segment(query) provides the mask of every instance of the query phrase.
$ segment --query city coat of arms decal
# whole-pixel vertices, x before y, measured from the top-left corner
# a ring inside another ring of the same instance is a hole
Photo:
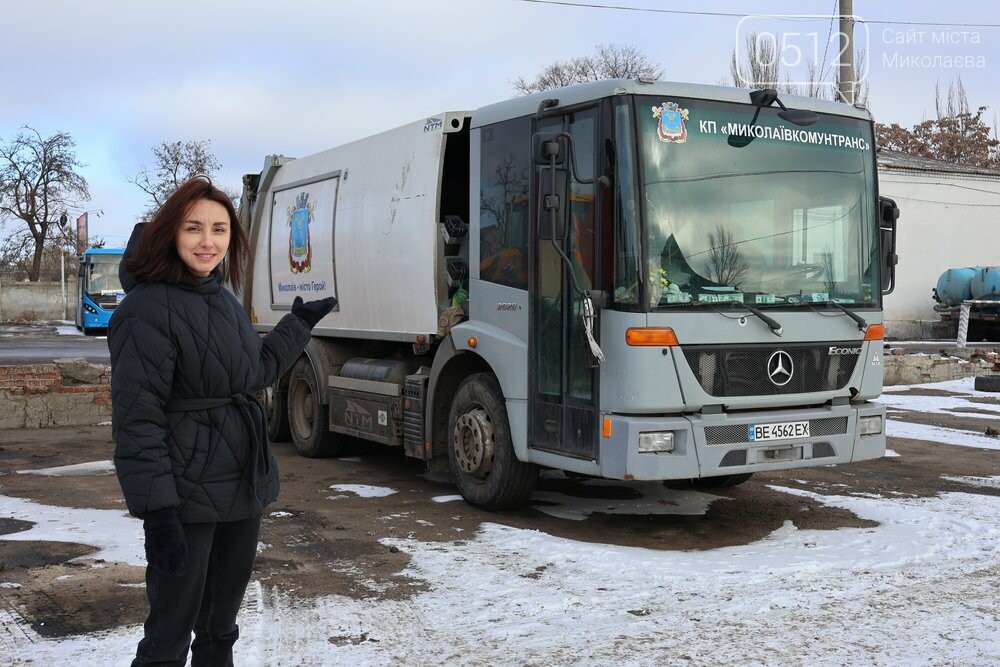
[[[294,207],[288,207],[287,214],[290,228],[289,237],[289,255],[290,269],[293,274],[308,273],[311,269],[311,259],[312,253],[309,226],[313,219],[313,214],[315,207],[315,202],[309,202],[309,195],[305,192],[300,192],[296,199]]]
[[[658,119],[657,134],[660,141],[665,142],[684,143],[687,138],[687,130],[685,122],[689,117],[689,110],[680,108],[676,102],[664,102],[658,107],[652,107],[652,115]]]

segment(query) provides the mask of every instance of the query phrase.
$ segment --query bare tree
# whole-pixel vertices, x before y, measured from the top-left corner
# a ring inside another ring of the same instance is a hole
[[[731,231],[722,225],[718,225],[714,232],[709,232],[708,236],[709,246],[706,272],[713,281],[739,289],[742,283],[747,277],[751,266],[745,255],[740,249],[735,241]]]
[[[993,169],[1000,169],[1000,143],[994,130],[982,118],[988,107],[982,106],[974,112],[970,111],[921,122],[908,129],[894,123],[890,125],[876,124],[876,139],[879,147],[898,151],[916,156],[936,159],[954,163]]]
[[[149,220],[152,215],[180,185],[194,176],[203,175],[211,177],[222,166],[214,155],[209,150],[210,141],[185,141],[163,142],[158,146],[152,148],[155,163],[152,169],[143,166],[135,177],[125,179],[135,185],[150,197],[150,201],[142,215],[142,220]]]
[[[792,83],[790,77],[781,71],[781,57],[777,50],[777,45],[773,38],[762,38],[756,33],[751,33],[745,36],[744,60],[740,61],[736,47],[731,53],[729,78],[724,78],[719,81],[720,85],[725,85],[755,89],[766,88],[773,88],[780,92],[805,96],[821,99],[837,99],[838,80],[828,81],[825,63],[818,65],[814,62],[805,63],[806,72],[805,81],[798,83]],[[868,81],[862,81],[865,70],[866,53],[861,51],[856,55],[854,67],[855,94],[856,102],[863,105],[867,102],[869,91]]]
[[[492,215],[496,221],[496,232],[499,240],[507,244],[509,240],[507,234],[507,228],[515,206],[519,200],[523,200],[527,194],[527,183],[518,177],[515,165],[515,158],[512,154],[504,160],[495,170],[495,187],[482,191],[480,199],[480,212]]]
[[[512,86],[518,94],[528,94],[583,82],[617,78],[628,79],[659,79],[664,73],[663,67],[650,61],[637,47],[629,45],[599,44],[595,49],[595,55],[574,58],[568,61],[558,61],[547,66],[530,82],[521,77],[512,82]]]
[[[971,111],[965,89],[960,77],[957,77],[955,81],[949,83],[947,94],[942,97],[939,79],[935,84],[935,108],[937,119],[954,118],[965,115],[970,115]]]
[[[746,35],[744,40],[745,48],[745,58],[743,62],[739,60],[736,47],[732,52],[730,62],[730,69],[731,85],[753,89],[766,88],[774,88],[779,91],[792,92],[792,87],[788,80],[781,81],[780,59],[774,39],[763,39],[755,32]]]
[[[14,245],[22,247],[30,246],[31,262],[28,277],[30,281],[38,281],[46,242],[59,227],[59,220],[66,210],[90,199],[87,181],[76,170],[83,166],[77,159],[74,149],[75,141],[68,133],[59,132],[46,139],[31,127],[25,126],[10,143],[0,145],[0,216],[20,220],[28,227]]]

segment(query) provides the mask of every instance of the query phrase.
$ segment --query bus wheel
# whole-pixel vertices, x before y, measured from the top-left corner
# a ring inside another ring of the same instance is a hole
[[[281,442],[289,440],[291,436],[289,425],[287,393],[279,388],[280,380],[273,385],[266,388],[260,393],[260,399],[268,419],[268,437],[271,442]]]
[[[291,438],[299,454],[309,458],[319,458],[338,454],[343,446],[343,437],[328,431],[328,407],[322,404],[319,386],[311,363],[308,358],[303,356],[294,365],[290,375],[287,396],[287,408],[288,422]]]
[[[515,509],[526,504],[534,491],[538,476],[538,469],[536,465],[519,461],[514,453],[505,406],[499,384],[490,374],[481,373],[470,376],[462,382],[453,400],[448,421],[448,455],[450,468],[460,493],[470,504],[489,510]]]

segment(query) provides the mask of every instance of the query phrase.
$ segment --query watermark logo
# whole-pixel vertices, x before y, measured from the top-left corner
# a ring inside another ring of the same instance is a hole
[[[840,28],[840,17],[836,15],[803,15],[748,16],[741,19],[737,25],[735,49],[736,63],[733,73],[737,85],[750,88],[771,87],[786,89],[790,87],[800,88],[806,94],[825,87],[836,88],[838,84],[838,69],[842,60],[849,57],[854,61],[855,85],[864,81],[868,73],[867,59],[852,54],[868,53],[869,33],[867,24],[858,16],[850,15],[853,26],[850,43]]]
[[[886,69],[984,69],[987,63],[986,56],[981,53],[981,35],[978,31],[952,28],[929,30],[912,28],[902,29],[887,27],[880,32],[880,39],[884,47],[881,64]]]

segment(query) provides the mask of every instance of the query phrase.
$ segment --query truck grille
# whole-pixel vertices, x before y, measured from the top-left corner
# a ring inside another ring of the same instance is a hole
[[[818,392],[840,389],[846,386],[862,354],[829,354],[830,347],[855,349],[861,345],[860,341],[835,342],[780,345],[748,345],[740,346],[724,345],[684,346],[683,353],[693,373],[706,393],[715,397],[732,397],[762,395],[779,395]],[[768,360],[778,351],[786,352],[792,361],[792,375],[785,385],[779,385],[771,381],[768,374]]]
[[[731,444],[744,444],[748,442],[748,429],[746,424],[731,424],[733,425],[710,426],[705,429],[706,444],[710,445]],[[810,438],[847,434],[847,416],[820,418],[810,420]]]

